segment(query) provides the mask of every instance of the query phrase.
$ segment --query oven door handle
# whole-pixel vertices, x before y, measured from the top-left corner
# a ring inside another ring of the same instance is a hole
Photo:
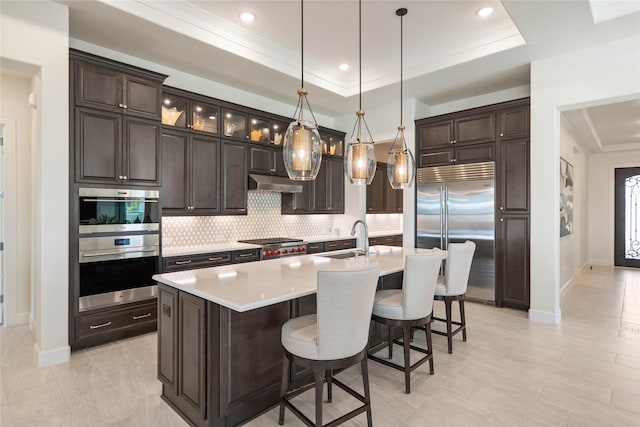
[[[128,198],[126,199],[84,199],[85,202],[118,202],[122,203],[133,202],[156,203],[158,203],[158,200],[154,199],[142,199]]]
[[[85,258],[102,256],[115,255],[130,254],[134,253],[153,252],[157,252],[157,249],[142,249],[144,250],[126,251],[122,251],[106,252],[96,253],[82,254],[82,257],[87,257]]]

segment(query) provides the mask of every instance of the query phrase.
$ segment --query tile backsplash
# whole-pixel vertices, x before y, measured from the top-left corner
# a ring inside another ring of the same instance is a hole
[[[392,213],[394,214],[366,214],[366,220],[370,233],[375,232],[383,232],[389,230],[402,232],[403,227],[402,222],[403,214],[399,213],[398,214]]]
[[[205,245],[216,243],[234,242],[238,240],[275,237],[303,237],[330,234],[333,226],[333,215],[281,215],[281,193],[249,191],[248,196],[248,214],[240,216],[200,216],[162,217],[162,226],[163,248]]]

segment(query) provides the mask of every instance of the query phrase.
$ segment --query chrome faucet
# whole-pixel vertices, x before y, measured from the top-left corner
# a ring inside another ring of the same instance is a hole
[[[369,256],[369,246],[368,231],[368,227],[365,221],[360,220],[356,220],[353,225],[352,229],[351,230],[351,236],[355,236],[356,231],[356,227],[358,224],[362,224],[364,228],[364,254],[365,256]]]

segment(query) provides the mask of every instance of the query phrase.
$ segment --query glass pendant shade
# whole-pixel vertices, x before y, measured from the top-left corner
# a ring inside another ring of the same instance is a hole
[[[289,178],[296,181],[306,181],[315,179],[320,168],[322,156],[322,144],[318,130],[314,122],[299,119],[290,123],[284,137],[283,152],[284,162]]]
[[[344,166],[345,172],[351,183],[358,185],[368,185],[372,182],[376,169],[376,161],[374,145],[371,136],[363,137],[361,132],[364,119],[364,112],[357,111],[358,120],[354,129],[358,129],[358,134],[352,133],[351,137],[347,144],[344,160]]]
[[[415,160],[410,150],[407,149],[404,137],[404,126],[398,126],[399,131],[389,153],[387,169],[387,174],[390,185],[394,189],[405,189],[410,186],[413,181],[415,172]]]

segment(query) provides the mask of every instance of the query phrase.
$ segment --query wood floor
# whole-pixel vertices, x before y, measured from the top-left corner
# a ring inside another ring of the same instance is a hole
[[[454,339],[453,355],[447,354],[445,337],[433,336],[435,375],[430,376],[427,364],[412,373],[412,394],[405,395],[403,373],[374,362],[369,362],[374,426],[640,426],[640,270],[595,267],[584,271],[562,295],[562,325],[546,325],[528,321],[525,312],[467,303],[468,342],[463,343],[459,334]],[[33,339],[26,327],[1,328],[0,425],[4,427],[27,426],[180,426],[187,425],[159,399],[160,386],[156,378],[156,335],[152,334],[72,354],[71,363],[44,369],[34,368],[32,364]],[[324,419],[328,421],[356,406],[358,402],[334,387],[333,403],[324,405]],[[340,379],[358,391],[362,386],[359,368],[353,367],[339,374]],[[277,408],[250,422],[251,427],[277,425]],[[313,414],[313,390],[296,399],[296,403],[309,415]],[[284,426],[302,426],[301,422],[287,411]],[[365,426],[367,418],[363,415],[344,425]],[[416,333],[417,344],[424,343],[424,333]],[[395,357],[401,361],[401,347],[395,346]],[[436,305],[436,314],[444,309]]]

